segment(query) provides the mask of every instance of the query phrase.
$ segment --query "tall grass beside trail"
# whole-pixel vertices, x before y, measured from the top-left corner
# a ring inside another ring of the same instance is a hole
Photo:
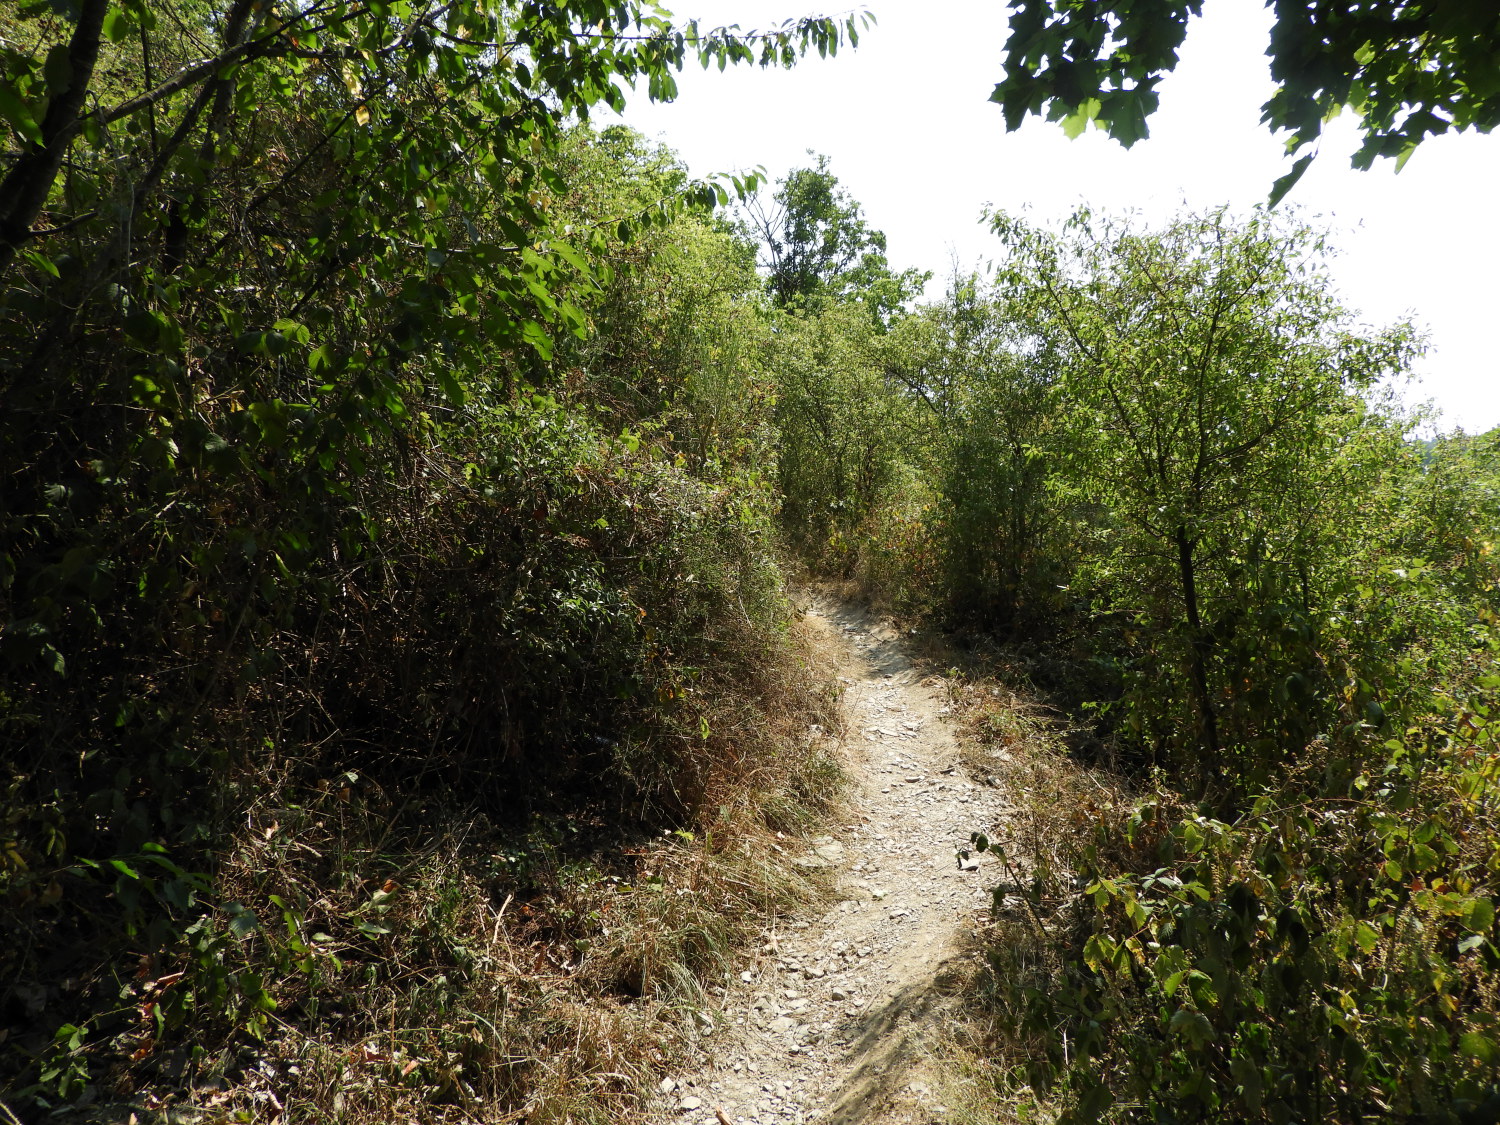
[[[447,451],[431,447],[403,480],[370,483],[357,499],[382,532],[365,566],[340,568],[334,555],[281,628],[265,631],[252,676],[227,677],[208,705],[173,725],[171,772],[155,772],[161,741],[83,719],[88,698],[54,696],[45,712],[27,714],[12,693],[4,833],[3,1101],[23,1116],[62,1109],[155,1120],[190,1105],[223,1119],[630,1121],[664,1066],[712,1028],[712,997],[743,941],[764,919],[821,892],[784,864],[784,839],[820,821],[839,790],[839,770],[821,733],[837,729],[834,688],[823,681],[786,605],[763,496],[748,485],[687,475],[670,452],[602,436],[553,403],[474,418]],[[103,684],[130,673],[114,654],[73,644],[74,667]],[[142,663],[157,636],[135,638]]]

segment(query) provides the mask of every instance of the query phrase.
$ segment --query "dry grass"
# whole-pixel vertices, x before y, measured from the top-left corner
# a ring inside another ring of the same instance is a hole
[[[947,1119],[955,1125],[1033,1125],[1055,1121],[1062,1107],[1055,1098],[1035,1092],[1027,1083],[1023,1072],[998,1067],[989,1051],[993,1033],[985,1020],[957,1024],[942,1043],[943,1071],[941,1078],[941,1098],[951,1111]]]
[[[962,728],[962,757],[969,772],[994,784],[1012,797],[1013,806],[997,836],[1045,898],[1070,893],[1074,864],[1070,852],[1081,820],[1096,819],[1129,798],[1120,778],[1080,765],[1067,749],[1071,730],[1054,709],[994,679],[967,677],[950,681],[950,700]]]
[[[643,1120],[660,1076],[690,1053],[713,1048],[716,994],[767,920],[820,897],[824,886],[786,861],[800,851],[787,837],[818,829],[837,811],[842,774],[832,750],[837,694],[809,632],[796,623],[757,654],[754,674],[697,683],[706,737],[672,743],[671,754],[694,758],[692,810],[676,831],[632,829],[602,804],[537,811],[527,822],[499,823],[461,803],[460,793],[392,794],[358,771],[318,772],[311,751],[302,760],[262,755],[235,784],[257,795],[247,803],[215,879],[215,897],[254,912],[254,926],[231,932],[232,907],[207,912],[214,943],[200,961],[114,966],[125,1004],[120,1026],[74,1053],[90,1074],[73,1120],[160,1122],[460,1122],[595,1125]],[[188,1003],[185,1026],[162,1035],[153,1015],[174,994]],[[251,1038],[211,1018],[237,1005]],[[250,985],[262,986],[275,1007],[254,1016]]]
[[[959,726],[962,761],[971,774],[1010,795],[1011,807],[1003,821],[992,826],[989,843],[1003,847],[1008,875],[996,893],[996,908],[988,924],[974,936],[970,973],[960,991],[965,1001],[943,1047],[943,1096],[959,1125],[1008,1125],[1055,1120],[1062,1104],[1058,1091],[1043,1093],[1033,1087],[1027,1068],[1047,1047],[1021,1031],[1022,1014],[1014,1004],[1027,987],[1045,988],[1061,964],[1061,947],[1072,938],[1065,930],[1066,905],[1078,892],[1076,847],[1088,822],[1123,804],[1129,797],[1117,778],[1083,767],[1070,753],[1069,742],[1076,736],[1056,709],[1012,685],[1022,679],[1025,668],[970,659],[964,672],[949,677],[949,699]]]

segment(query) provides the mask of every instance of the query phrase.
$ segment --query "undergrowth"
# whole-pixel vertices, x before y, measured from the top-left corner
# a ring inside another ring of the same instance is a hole
[[[68,1105],[106,1120],[129,1111],[150,1122],[185,1104],[210,1112],[210,1120],[618,1122],[638,1116],[657,1077],[713,1024],[708,986],[723,982],[740,943],[768,913],[794,908],[820,889],[777,857],[776,832],[812,822],[839,782],[837,767],[807,726],[831,727],[830,694],[811,687],[797,638],[788,635],[741,700],[710,696],[703,713],[731,733],[704,751],[704,800],[673,829],[622,828],[616,810],[600,803],[534,810],[529,819],[501,819],[462,790],[405,794],[353,769],[318,776],[314,760],[264,759],[239,771],[231,787],[250,795],[214,847],[224,860],[207,876],[185,872],[159,847],[106,863],[9,873],[10,904],[31,897],[11,917],[11,996],[26,1007],[8,1022],[8,1059],[37,1059],[14,1078],[6,1100],[38,1111]],[[133,940],[110,943],[105,926],[123,900],[133,901]],[[750,709],[774,717],[747,728]],[[80,941],[90,923],[98,946]]]
[[[1343,732],[1365,755],[1353,776],[1296,770],[1230,818],[1183,799],[1159,775],[1127,788],[1116,776],[1084,768],[1067,749],[1064,725],[986,677],[959,683],[954,699],[969,732],[974,766],[1016,794],[1014,813],[974,844],[1003,853],[1010,876],[995,892],[995,914],[969,994],[969,1021],[955,1039],[956,1081],[972,1121],[1362,1121],[1372,1119],[1472,1122],[1495,1120],[1500,998],[1495,989],[1496,781],[1500,760],[1490,729],[1492,681],[1482,680],[1461,700],[1444,700],[1427,721],[1382,739],[1367,729]]]
[[[83,592],[95,616],[52,634],[99,693],[40,694],[47,668],[14,658],[0,716],[9,738],[0,840],[0,1090],[15,1111],[159,1117],[189,1105],[222,1120],[624,1121],[641,1112],[653,1077],[712,1024],[705,984],[722,979],[740,941],[765,916],[819,891],[777,860],[775,837],[817,824],[838,792],[839,771],[818,731],[836,730],[836,697],[790,618],[761,496],[751,482],[687,475],[667,451],[601,436],[547,400],[474,421],[443,453],[436,445],[356,487],[369,537],[352,567],[333,538],[325,557],[304,559],[299,598],[232,611],[241,574],[210,551],[185,562],[175,620],[136,621],[129,581]],[[199,689],[189,700],[136,668],[169,668],[177,651]],[[104,541],[118,578],[134,563],[129,549]]]

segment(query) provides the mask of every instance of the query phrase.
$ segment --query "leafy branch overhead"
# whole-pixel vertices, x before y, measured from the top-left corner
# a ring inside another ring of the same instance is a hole
[[[150,63],[151,41],[162,35],[157,7],[142,0],[37,0],[20,8],[20,35],[0,37],[0,117],[19,151],[0,184],[0,270],[6,269],[20,247],[59,225],[53,220],[34,230],[71,144],[81,132],[91,146],[102,143],[106,127],[126,120],[168,139],[150,158],[156,179],[170,175],[214,116],[204,114],[232,85],[243,92],[258,73],[284,95],[295,81],[336,79],[357,103],[337,128],[402,129],[406,121],[394,83],[431,83],[470,128],[469,150],[481,141],[497,161],[527,166],[538,142],[553,138],[570,114],[585,118],[596,103],[623,109],[626,85],[644,84],[651,98],[670,101],[678,92],[673,73],[694,57],[705,67],[742,63],[788,66],[808,50],[831,56],[873,21],[867,14],[789,20],[772,29],[743,31],[737,26],[704,29],[695,20],[679,27],[653,5],[585,0],[556,5],[420,0],[340,0],[297,6],[236,2],[220,16],[204,10],[193,39],[219,41],[207,55],[188,59],[170,76],[156,75]],[[101,90],[94,71],[102,44],[122,52],[140,43],[142,86],[130,92]],[[443,137],[408,136],[410,143],[445,149]]]
[[[1262,122],[1274,131],[1287,133],[1288,153],[1300,157],[1272,189],[1273,204],[1285,195],[1309,166],[1324,123],[1346,107],[1358,113],[1363,140],[1352,159],[1354,167],[1368,170],[1376,157],[1395,157],[1399,167],[1426,138],[1452,131],[1489,132],[1500,120],[1500,6],[1466,0],[1315,0],[1309,4],[1274,0],[1275,18],[1267,51],[1276,91],[1263,107]],[[1149,134],[1147,120],[1159,107],[1159,80],[1175,68],[1190,19],[1202,14],[1203,0],[1018,0],[1013,6],[1002,77],[991,98],[1002,106],[1010,131],[1034,114],[1061,123],[1072,137],[1093,121],[1127,147]]]

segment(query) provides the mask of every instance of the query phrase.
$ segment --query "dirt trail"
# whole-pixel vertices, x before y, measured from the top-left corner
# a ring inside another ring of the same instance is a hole
[[[815,598],[807,614],[813,625],[827,629],[847,658],[840,677],[845,686],[846,762],[852,779],[850,820],[837,837],[822,837],[799,863],[836,870],[835,906],[824,915],[781,922],[767,937],[757,964],[743,972],[725,1000],[723,1021],[708,1042],[716,1062],[711,1068],[663,1081],[663,1121],[696,1125],[787,1125],[806,1122],[889,1125],[940,1122],[948,1115],[933,1087],[924,1044],[941,1027],[961,938],[985,914],[1000,871],[991,856],[976,856],[961,870],[954,854],[972,830],[991,827],[1006,811],[1001,792],[966,777],[947,715],[942,681],[915,666],[900,635],[883,622],[845,603]]]

